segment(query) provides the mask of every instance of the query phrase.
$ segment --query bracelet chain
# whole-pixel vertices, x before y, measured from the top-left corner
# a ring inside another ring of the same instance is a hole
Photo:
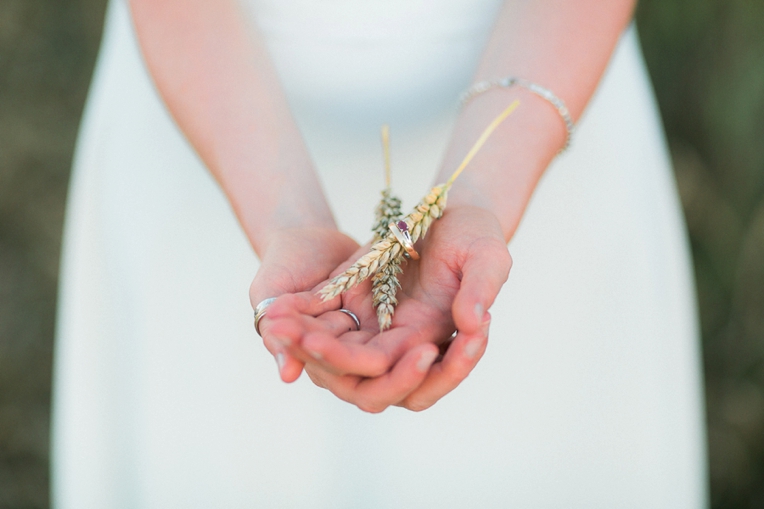
[[[561,117],[564,122],[567,134],[565,143],[560,153],[564,151],[570,146],[575,126],[574,122],[565,103],[550,90],[537,84],[521,78],[511,77],[482,81],[473,85],[460,96],[460,105],[463,106],[472,98],[489,90],[496,87],[509,88],[516,85],[527,89],[544,99],[553,105]]]

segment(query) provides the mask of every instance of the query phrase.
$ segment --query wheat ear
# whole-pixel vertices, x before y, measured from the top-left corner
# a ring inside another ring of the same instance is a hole
[[[382,197],[375,210],[375,222],[373,227],[374,237],[373,242],[379,241],[386,236],[389,231],[389,223],[398,221],[402,215],[401,208],[401,200],[392,194],[391,183],[390,154],[389,145],[389,126],[383,125],[381,129],[381,134],[385,165],[385,187],[382,193]]]
[[[334,278],[318,292],[323,301],[327,301],[352,288],[377,272],[379,267],[386,264],[389,260],[402,254],[402,246],[394,239],[392,233],[388,233],[383,239],[373,244],[370,251],[359,259],[344,272]]]
[[[413,243],[425,236],[433,220],[441,217],[446,206],[447,194],[456,179],[472,159],[498,125],[512,113],[520,102],[516,100],[493,120],[480,136],[458,168],[445,183],[434,187],[429,192],[408,215],[402,219],[407,225]],[[343,273],[332,279],[319,293],[324,301],[331,299],[355,286],[376,273],[380,267],[386,264],[395,257],[402,256],[402,248],[391,233],[387,233],[383,238],[372,245],[370,252],[364,255]]]
[[[372,278],[372,287],[373,305],[377,315],[380,332],[389,328],[392,323],[392,319],[397,301],[396,295],[400,285],[397,275],[402,272],[400,266],[403,255],[398,253],[398,256],[392,257],[385,263],[381,264]],[[385,188],[382,192],[382,197],[375,211],[374,242],[381,240],[389,233],[389,224],[398,221],[402,215],[400,199],[392,194],[391,185],[392,178],[391,174],[389,128],[386,124],[381,127],[381,136],[384,159],[385,181]]]
[[[401,286],[397,276],[403,271],[400,267],[402,259],[402,254],[397,257],[390,260],[375,273],[372,279],[372,288],[373,304],[376,310],[380,332],[388,329],[391,325],[394,312],[398,302],[396,296],[398,290]]]
[[[372,286],[373,304],[376,310],[379,326],[381,332],[387,329],[391,326],[397,300],[396,295],[400,285],[397,275],[402,272],[400,266],[403,260],[404,255],[401,251],[397,256],[391,257],[384,263],[380,264],[372,280]],[[433,219],[440,217],[445,206],[445,194],[440,187],[435,187],[404,220],[412,233],[412,242],[424,236],[431,224]]]

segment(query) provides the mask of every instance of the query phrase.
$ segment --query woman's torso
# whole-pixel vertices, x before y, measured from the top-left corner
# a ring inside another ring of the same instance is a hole
[[[625,37],[580,127],[573,149],[554,163],[543,180],[511,246],[515,262],[512,276],[493,308],[492,338],[485,357],[465,383],[427,412],[415,414],[394,408],[380,415],[365,415],[303,379],[288,387],[278,380],[274,364],[255,336],[245,290],[258,265],[225,200],[157,97],[139,55],[124,3],[113,5],[80,139],[67,217],[56,366],[55,495],[62,507],[507,507],[698,507],[702,500],[702,435],[691,281],[681,222],[659,126],[633,32]],[[341,227],[365,241],[383,179],[378,130],[382,122],[391,123],[394,185],[409,206],[428,189],[455,114],[457,94],[468,85],[500,2],[251,2],[254,11]]]

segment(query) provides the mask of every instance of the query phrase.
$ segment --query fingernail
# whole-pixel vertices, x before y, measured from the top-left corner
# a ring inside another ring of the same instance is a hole
[[[285,363],[285,357],[283,353],[284,352],[278,352],[275,358],[278,368],[279,373],[281,373]]]
[[[467,357],[471,359],[474,359],[483,347],[485,343],[485,338],[477,338],[470,341],[465,347],[464,352]]]
[[[481,333],[483,337],[487,338],[489,334],[490,325],[491,323],[490,317],[489,315],[488,319],[481,324],[480,329]]]
[[[485,311],[483,306],[482,303],[477,303],[474,308],[474,311],[475,315],[480,322],[481,320],[482,322]]]
[[[439,352],[427,351],[422,353],[419,360],[416,365],[417,369],[421,372],[426,372],[430,367],[437,356]]]
[[[317,351],[312,348],[310,344],[310,340],[307,341],[303,341],[302,346],[303,350],[309,354],[312,357],[318,360],[320,360],[323,358],[321,354]]]

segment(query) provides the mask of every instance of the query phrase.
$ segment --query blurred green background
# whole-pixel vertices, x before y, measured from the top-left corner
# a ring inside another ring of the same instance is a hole
[[[764,508],[764,138],[764,0],[642,0],[636,13],[646,59],[650,70],[666,128],[692,244],[702,324],[712,507],[717,508]],[[73,148],[102,29],[105,0],[0,0],[0,508],[35,508],[48,506],[48,462],[51,366],[61,228]]]

